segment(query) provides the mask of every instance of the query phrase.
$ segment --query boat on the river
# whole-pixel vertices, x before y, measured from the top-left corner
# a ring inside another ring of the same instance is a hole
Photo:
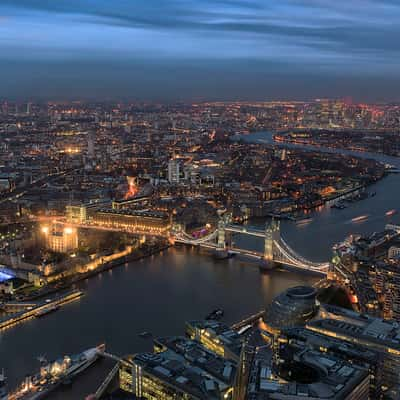
[[[92,365],[105,351],[105,344],[92,348],[75,355],[69,356],[67,355],[62,358],[49,362],[43,357],[39,358],[40,364],[40,368],[39,372],[31,376],[27,376],[19,387],[13,392],[7,395],[3,399],[14,400],[39,400],[49,396],[49,394],[62,385],[71,381],[76,376],[84,371]]]
[[[361,222],[367,220],[369,217],[369,215],[363,215],[356,217],[351,220],[351,221],[355,223],[357,222]]]
[[[313,218],[303,218],[305,219],[300,219],[296,221],[296,225],[303,225],[308,224],[313,221]]]
[[[216,309],[211,312],[211,313],[207,315],[205,319],[208,320],[218,320],[222,318],[224,314],[224,311],[221,309]]]
[[[387,216],[391,216],[397,213],[397,210],[393,209],[388,211],[384,214]]]

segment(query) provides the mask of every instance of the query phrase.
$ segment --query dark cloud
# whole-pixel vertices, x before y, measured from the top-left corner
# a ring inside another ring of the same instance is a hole
[[[377,81],[389,82],[392,78],[394,85],[376,85],[377,96],[393,93],[399,68],[400,0],[283,0],[277,1],[251,0],[59,0],[1,0],[0,13],[6,22],[4,30],[0,29],[0,51],[11,64],[0,65],[0,70],[7,76],[27,80],[18,72],[20,67],[30,65],[28,76],[33,77],[33,70],[44,81],[43,69],[47,80],[54,86],[67,90],[65,83],[69,80],[80,83],[72,86],[73,90],[98,92],[93,76],[100,80],[113,93],[123,94],[124,87],[134,89],[136,84],[143,95],[145,80],[147,93],[165,93],[172,83],[180,88],[179,95],[194,95],[196,91],[203,92],[205,87],[213,97],[215,86],[221,95],[253,93],[256,97],[264,94],[268,85],[278,90],[273,77],[292,84],[288,87],[278,89],[285,92],[292,90],[294,96],[299,97],[299,89],[305,90],[305,95],[326,90],[335,90],[342,85],[324,86],[323,82],[344,81],[348,87],[360,92],[360,82],[371,83],[371,77]],[[224,67],[229,84],[213,80],[213,76],[220,74]],[[25,37],[12,23],[26,27]],[[55,63],[64,56],[72,65]],[[315,89],[300,82],[310,82],[314,76]],[[120,71],[118,79],[109,71],[113,68]],[[235,77],[241,76],[246,84],[242,85]],[[12,84],[6,86],[8,93],[13,93]],[[40,78],[29,86],[39,84]],[[124,80],[128,82],[128,86],[119,83]],[[198,79],[206,80],[197,86]],[[28,40],[31,33],[36,40]],[[180,71],[179,80],[174,70]],[[84,36],[90,31],[90,40]],[[47,85],[49,94],[54,90]]]

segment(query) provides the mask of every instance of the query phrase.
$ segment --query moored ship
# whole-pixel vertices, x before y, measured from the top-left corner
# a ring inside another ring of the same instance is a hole
[[[44,316],[48,314],[58,310],[61,307],[58,305],[53,305],[48,307],[47,307],[40,310],[35,313],[35,317],[39,318]]]
[[[222,318],[224,314],[224,311],[221,309],[216,309],[211,312],[211,313],[207,315],[205,319],[208,320],[218,320]]]
[[[13,392],[8,395],[4,400],[36,400],[45,399],[52,392],[61,385],[72,380],[76,376],[88,368],[104,353],[105,348],[104,344],[75,355],[69,356],[65,356],[62,358],[48,363],[44,358],[40,358],[40,371],[34,375],[26,377],[22,384]],[[0,400],[4,399],[1,396]]]

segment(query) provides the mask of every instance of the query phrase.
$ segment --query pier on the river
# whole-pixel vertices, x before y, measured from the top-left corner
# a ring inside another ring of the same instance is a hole
[[[23,303],[3,303],[0,308],[4,311],[11,311],[14,309],[15,313],[8,314],[0,318],[0,330],[6,329],[11,327],[26,320],[44,315],[66,304],[79,299],[84,293],[78,290],[74,290],[63,294],[58,295],[49,299],[39,301],[31,304]]]

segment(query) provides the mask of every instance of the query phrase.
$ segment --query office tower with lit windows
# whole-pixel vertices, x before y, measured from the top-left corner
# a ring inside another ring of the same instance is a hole
[[[239,334],[227,326],[219,322],[209,320],[211,321],[191,321],[186,323],[186,334],[191,339],[199,342],[208,349],[221,356],[222,357],[236,361],[239,361],[242,344],[242,340]]]
[[[400,322],[400,261],[397,259],[390,259],[383,261],[379,261],[376,263],[372,277],[374,290],[376,291],[382,311],[383,318],[388,319],[392,319]],[[392,253],[394,252],[392,248]]]

